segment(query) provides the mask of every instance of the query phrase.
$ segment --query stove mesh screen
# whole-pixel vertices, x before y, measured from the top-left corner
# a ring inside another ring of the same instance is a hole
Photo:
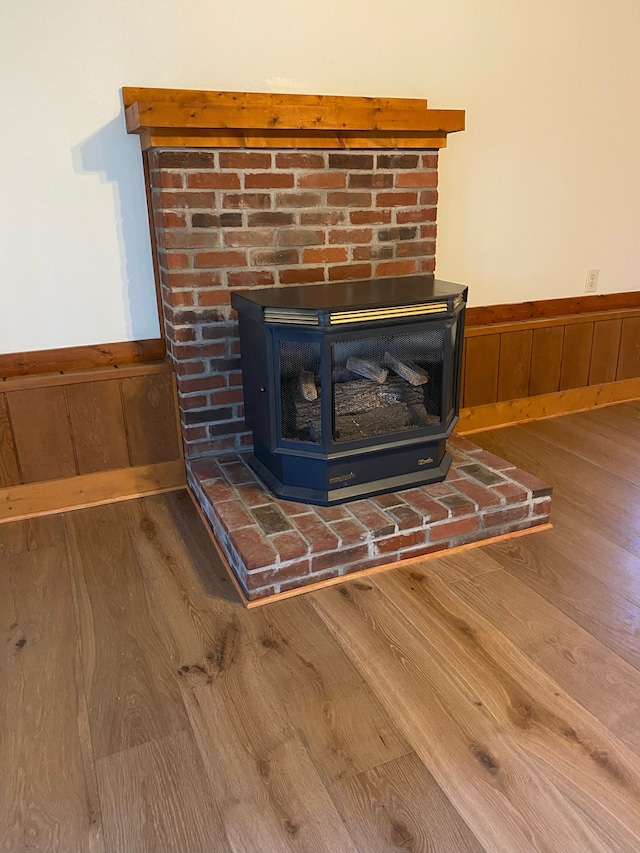
[[[333,437],[336,442],[354,441],[438,425],[442,418],[442,385],[444,354],[444,330],[439,328],[394,335],[382,335],[344,340],[332,344],[333,414]]]
[[[442,420],[443,396],[444,329],[438,328],[416,332],[345,339],[332,343],[332,391],[331,396],[333,441],[338,442],[355,441],[440,425]],[[323,441],[322,421],[321,343],[287,339],[279,339],[279,371],[282,438],[319,444]]]
[[[322,443],[321,404],[320,350],[320,343],[281,339],[279,345],[280,392],[281,408],[282,436],[286,439],[318,443]]]

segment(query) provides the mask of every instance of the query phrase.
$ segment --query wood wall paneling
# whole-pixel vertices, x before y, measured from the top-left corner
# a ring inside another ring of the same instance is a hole
[[[601,321],[594,323],[594,329],[588,385],[615,381],[621,340],[622,319],[617,320]]]
[[[17,453],[9,413],[7,400],[5,394],[0,393],[0,488],[17,485],[21,482]]]
[[[512,332],[501,335],[497,400],[500,401],[518,398],[526,396],[528,392],[531,361],[533,330],[527,330],[519,332]]]
[[[559,390],[564,336],[564,327],[560,326],[534,329],[530,378],[528,393],[520,396],[532,396],[554,392]]]
[[[36,388],[30,391],[11,391],[6,394],[18,454],[23,484],[75,476],[77,471],[70,431],[69,418],[64,388]]]
[[[164,374],[125,378],[122,382],[122,391],[131,465],[142,465],[167,461],[180,456],[180,445],[177,429],[173,374]]]
[[[584,387],[588,385],[591,359],[591,353],[594,328],[594,323],[582,323],[566,326],[565,330],[563,355],[560,380],[560,391],[572,388]]]
[[[101,368],[91,371],[15,377],[0,382],[0,521],[6,521],[184,487],[186,480],[181,451],[173,372],[169,363]],[[129,454],[129,436],[133,450]]]
[[[465,358],[464,406],[471,406],[497,401],[500,343],[500,334],[490,334],[480,337],[468,338],[465,342],[466,353]]]
[[[74,445],[75,447],[79,474],[84,474],[126,467],[130,464],[128,453],[119,381],[113,380],[102,382],[91,382],[68,386],[66,390]]]
[[[625,318],[622,323],[620,353],[616,378],[618,380],[622,380],[640,376],[640,317]]]

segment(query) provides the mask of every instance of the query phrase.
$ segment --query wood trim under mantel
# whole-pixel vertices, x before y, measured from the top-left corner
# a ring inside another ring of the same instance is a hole
[[[448,133],[464,130],[465,114],[463,110],[430,110],[425,99],[373,98],[345,96],[278,94],[124,87],[122,91],[127,131],[139,135],[143,151],[155,147],[221,147],[344,148],[445,148]]]

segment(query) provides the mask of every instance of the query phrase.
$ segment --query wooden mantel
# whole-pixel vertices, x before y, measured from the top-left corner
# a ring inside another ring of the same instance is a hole
[[[342,96],[278,94],[124,87],[123,92],[127,132],[139,134],[142,150],[158,147],[345,148],[440,148],[446,146],[447,133],[464,130],[464,110],[432,110],[424,99],[377,98]]]

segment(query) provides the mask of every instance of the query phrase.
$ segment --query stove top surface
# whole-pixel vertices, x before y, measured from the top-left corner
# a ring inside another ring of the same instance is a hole
[[[466,299],[467,287],[437,279],[431,274],[387,278],[334,282],[302,286],[273,287],[233,292],[231,301],[234,308],[241,310],[248,303],[262,307],[329,311],[342,309],[375,308],[417,304],[461,296]]]

